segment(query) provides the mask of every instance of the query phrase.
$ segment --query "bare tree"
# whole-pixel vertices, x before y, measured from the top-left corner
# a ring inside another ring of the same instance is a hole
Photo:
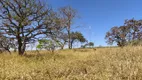
[[[5,51],[9,52],[11,54],[10,48],[13,48],[14,43],[13,45],[13,40],[9,38],[7,38],[0,34],[1,35],[0,38],[0,51],[1,53]]]
[[[68,46],[70,50],[71,48],[71,26],[73,22],[73,20],[77,17],[76,10],[70,7],[71,6],[68,6],[60,8],[60,12],[61,16],[63,19],[64,24],[65,24],[68,36]]]
[[[126,31],[124,30],[125,31],[121,30],[122,28],[123,27],[123,28],[127,26],[120,26],[122,27],[112,27],[110,31],[106,33],[105,39],[106,39],[108,44],[112,44],[116,42],[118,46],[122,46],[121,47],[126,45],[126,37],[127,33],[125,34],[124,32]]]
[[[47,26],[44,25],[47,14],[49,17],[50,13],[49,14],[50,10],[45,7],[40,1],[41,0],[0,0],[0,18],[2,21],[2,26],[0,26],[0,31],[4,33],[2,34],[6,34],[4,35],[9,38],[13,38],[17,40],[18,47],[18,51],[19,55],[23,55],[25,51],[26,45],[27,44],[35,41],[38,36],[38,35],[42,34],[46,32],[47,34]]]
[[[63,49],[66,44],[68,41],[68,36],[66,30],[66,25],[65,27],[66,24],[64,22],[64,18],[61,17],[61,15],[60,17],[58,13],[53,12],[51,16],[50,15],[50,19],[52,26],[51,24],[49,28],[51,32],[51,34],[46,34],[46,38],[45,36],[46,40],[48,38],[49,40],[49,38],[53,40],[58,43],[61,49]],[[50,24],[47,23],[46,25],[48,26]]]

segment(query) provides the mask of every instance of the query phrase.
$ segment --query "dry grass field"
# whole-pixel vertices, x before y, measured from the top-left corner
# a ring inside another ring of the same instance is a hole
[[[58,51],[54,54],[49,53],[44,51],[41,52],[41,55],[36,54],[36,52],[27,52],[27,56],[18,56],[17,54],[13,53],[12,55],[6,54],[0,54],[0,79],[3,80],[142,80],[142,47],[127,47],[123,48],[97,48],[96,50],[90,49],[84,49],[66,50]]]

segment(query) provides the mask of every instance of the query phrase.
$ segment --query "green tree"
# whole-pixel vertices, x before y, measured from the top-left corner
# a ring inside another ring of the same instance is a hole
[[[93,42],[89,42],[88,45],[90,47],[94,47],[94,43]]]
[[[82,43],[86,42],[86,40],[82,34],[83,33],[77,32],[72,32],[71,35],[71,44],[70,42],[71,46],[71,50],[73,46],[73,42],[74,43],[78,41]]]
[[[40,49],[44,49],[52,52],[53,54],[55,50],[55,49],[59,47],[59,43],[53,40],[48,39],[50,40],[44,39],[40,39],[42,40],[38,40],[39,43],[36,48],[42,50]]]

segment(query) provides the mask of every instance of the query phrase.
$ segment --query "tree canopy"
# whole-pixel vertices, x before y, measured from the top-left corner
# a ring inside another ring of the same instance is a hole
[[[137,40],[137,43],[142,40],[142,20],[139,20],[131,19],[129,20],[125,20],[124,25],[119,27],[116,26],[111,28],[110,31],[107,32],[105,38],[106,39],[108,44],[118,43],[116,44],[119,46],[125,46],[131,44],[132,42],[136,42]]]
[[[84,43],[82,42],[86,42],[86,40],[82,34],[83,33],[77,32],[72,32],[71,35],[71,49],[73,47],[73,43],[78,41],[79,42]]]
[[[19,54],[22,55],[24,54],[26,47],[27,44],[35,42],[39,37],[38,36],[42,34],[50,34],[53,27],[54,27],[54,23],[53,18],[54,12],[47,6],[43,5],[43,3],[39,0],[0,0],[0,18],[2,21],[0,28],[0,32],[2,32],[3,33],[5,37],[15,39],[17,40],[18,50]]]

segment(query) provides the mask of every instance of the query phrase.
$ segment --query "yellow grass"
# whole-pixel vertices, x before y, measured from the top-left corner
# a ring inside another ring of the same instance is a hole
[[[28,56],[17,56],[19,55],[13,53],[12,55],[6,54],[0,54],[0,79],[3,80],[142,80],[142,47],[126,47],[124,48],[97,48],[97,50],[96,51],[92,49],[82,49],[57,51],[56,50],[56,54],[51,54],[44,51],[41,51],[41,55],[37,55],[36,52],[27,52]]]

